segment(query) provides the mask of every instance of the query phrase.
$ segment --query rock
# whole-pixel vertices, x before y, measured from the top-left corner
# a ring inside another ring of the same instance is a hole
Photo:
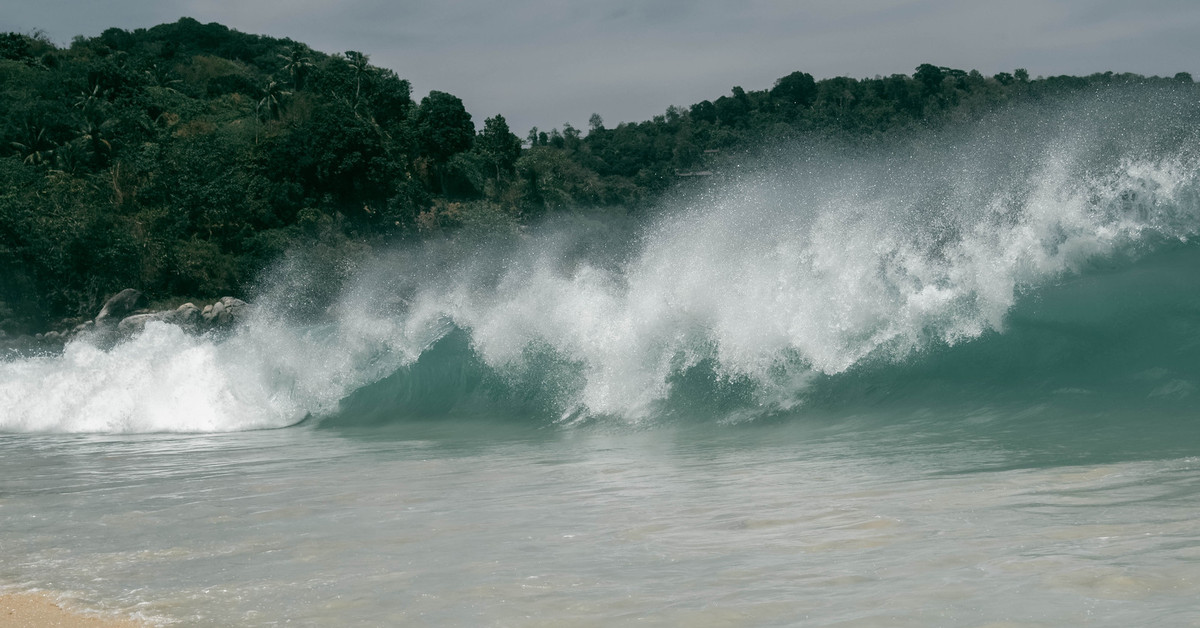
[[[186,332],[194,334],[217,332],[221,335],[230,332],[247,318],[254,306],[239,299],[227,296],[201,309],[193,303],[185,303],[173,309],[158,311],[145,310],[146,297],[136,290],[127,288],[108,300],[95,320],[63,319],[48,331],[34,335],[27,335],[0,328],[0,357],[7,355],[35,355],[41,353],[60,352],[68,341],[84,335],[95,346],[107,349],[143,331],[149,322],[156,321],[177,325]]]
[[[219,301],[210,306],[206,306],[202,314],[202,319],[207,326],[216,326],[222,322],[221,316],[225,311],[225,305]],[[225,317],[225,322],[228,321],[229,316],[227,313]]]
[[[252,310],[252,305],[234,297],[226,296],[211,304],[204,307],[202,311],[198,311],[198,327],[203,330],[229,330],[245,320]]]
[[[225,296],[221,299],[221,303],[225,305],[225,309],[231,316],[231,324],[237,324],[244,322],[248,317],[253,307],[247,303],[237,298]]]
[[[159,312],[132,315],[126,317],[121,320],[117,327],[118,332],[126,334],[138,333],[144,330],[146,323],[153,321],[172,322],[176,311],[163,311]]]
[[[52,329],[59,331],[61,334],[66,335],[79,325],[86,321],[80,317],[70,317],[61,319],[52,325]]]
[[[197,306],[189,302],[181,305],[174,311],[174,317],[173,322],[186,329],[194,329],[199,323],[201,319],[201,311]]]
[[[108,299],[95,319],[95,325],[112,327],[131,314],[147,305],[147,299],[141,292],[131,288],[127,288]]]

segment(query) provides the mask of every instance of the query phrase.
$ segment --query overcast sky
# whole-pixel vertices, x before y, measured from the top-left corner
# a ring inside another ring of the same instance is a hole
[[[416,99],[435,89],[460,96],[480,127],[484,118],[501,112],[519,136],[535,125],[545,130],[567,122],[584,129],[591,113],[599,113],[607,124],[648,119],[672,105],[686,105],[727,94],[734,84],[749,90],[769,88],[777,78],[799,69],[820,78],[843,75],[859,78],[905,72],[924,62],[993,74],[1024,66],[1032,75],[1083,74],[1107,70],[1163,75],[1186,71],[1200,76],[1200,5],[1198,0],[751,0],[441,0],[284,0],[0,0],[0,31],[44,30],[56,43],[66,44],[76,35],[94,36],[112,26],[133,30],[190,16],[204,22],[215,21],[244,32],[291,38],[328,53],[356,50],[367,53],[374,65],[391,68],[412,83]]]

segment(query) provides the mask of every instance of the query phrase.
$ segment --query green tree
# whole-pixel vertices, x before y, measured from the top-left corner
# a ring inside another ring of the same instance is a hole
[[[6,33],[0,33],[0,59],[8,59],[28,63],[32,63],[34,59],[30,37],[14,32],[8,32]]]
[[[293,89],[299,91],[301,88],[301,84],[306,74],[313,66],[312,60],[307,54],[305,48],[297,44],[292,46],[288,54],[277,54],[278,58],[284,61],[284,65],[282,69],[291,76],[293,83]]]
[[[256,109],[260,118],[265,117],[269,119],[278,119],[282,110],[282,100],[292,93],[284,90],[282,85],[276,81],[269,81],[263,91],[263,95],[257,104]]]
[[[692,119],[699,122],[715,123],[717,120],[717,111],[715,106],[710,100],[705,100],[691,106],[689,112]]]
[[[501,114],[485,119],[484,129],[476,139],[475,145],[495,166],[496,179],[499,179],[502,171],[511,171],[521,152],[521,140],[510,131],[506,121]]]
[[[446,192],[446,164],[453,155],[470,149],[475,136],[475,130],[470,115],[465,109],[459,98],[447,93],[432,90],[429,95],[422,99],[415,117],[416,134],[419,149],[432,163],[439,191]]]
[[[945,76],[943,69],[931,64],[925,63],[917,67],[913,77],[923,86],[924,92],[927,95],[939,93]]]
[[[375,68],[371,76],[370,102],[371,114],[378,123],[385,126],[394,125],[406,120],[410,114],[413,103],[411,99],[411,86],[409,82],[400,78],[391,70]]]
[[[113,120],[97,120],[94,116],[85,117],[76,131],[77,135],[75,142],[90,155],[92,163],[99,166],[104,165],[113,149],[112,143],[109,138],[110,132],[114,125]]]
[[[581,132],[569,123],[564,123],[562,135],[564,139],[565,147],[571,150],[578,150],[581,144]]]
[[[355,51],[346,51],[345,56],[350,65],[352,72],[352,76],[355,86],[355,90],[353,103],[356,111],[361,101],[362,87],[364,81],[372,73],[373,69],[368,63],[369,59],[368,55]]]
[[[34,127],[25,125],[22,139],[10,142],[11,147],[16,148],[24,163],[37,165],[47,163],[52,159],[56,146],[49,138],[45,127]]]
[[[151,63],[143,72],[148,86],[157,87],[176,92],[175,87],[183,83],[169,69],[157,63]]]
[[[792,107],[806,107],[812,104],[816,97],[818,92],[815,80],[810,74],[797,71],[777,80],[774,86],[770,91],[771,98]]]
[[[422,99],[416,113],[416,127],[420,150],[435,161],[444,163],[453,154],[467,150],[471,147],[475,132],[471,117],[458,97],[439,91],[431,91],[429,95]]]
[[[727,126],[735,126],[746,123],[751,110],[749,99],[742,87],[736,86],[732,88],[732,96],[723,96],[715,102],[716,116],[720,123]]]

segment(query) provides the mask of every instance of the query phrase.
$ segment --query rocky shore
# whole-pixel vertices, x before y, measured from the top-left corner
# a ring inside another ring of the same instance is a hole
[[[60,352],[69,340],[87,335],[99,344],[112,344],[140,332],[149,322],[156,321],[177,325],[188,333],[198,334],[229,331],[245,320],[252,306],[241,300],[228,295],[202,307],[190,302],[168,310],[149,310],[147,298],[139,291],[130,288],[121,291],[108,299],[94,319],[81,321],[77,319],[64,321],[59,329],[33,335],[7,336],[0,330],[0,357],[13,354],[24,355]]]

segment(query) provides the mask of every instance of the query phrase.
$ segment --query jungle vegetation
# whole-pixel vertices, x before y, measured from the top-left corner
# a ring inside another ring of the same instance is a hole
[[[108,294],[133,286],[160,301],[244,294],[259,272],[289,250],[304,249],[331,264],[401,240],[451,236],[461,228],[514,229],[550,213],[590,208],[610,212],[639,212],[680,183],[727,168],[757,147],[819,135],[868,138],[977,118],[1007,103],[1046,98],[1115,83],[1193,82],[1186,72],[1167,78],[1110,73],[1032,79],[1023,69],[991,76],[923,63],[910,75],[821,79],[798,70],[757,91],[734,86],[730,93],[684,107],[671,107],[651,120],[607,125],[595,114],[585,130],[568,124],[516,134],[500,113],[476,123],[457,97],[437,90],[415,102],[409,82],[357,50],[327,55],[296,41],[260,36],[188,19],[130,32],[116,27],[61,48],[40,34],[0,33],[0,332],[25,333],[64,318],[93,315]]]

